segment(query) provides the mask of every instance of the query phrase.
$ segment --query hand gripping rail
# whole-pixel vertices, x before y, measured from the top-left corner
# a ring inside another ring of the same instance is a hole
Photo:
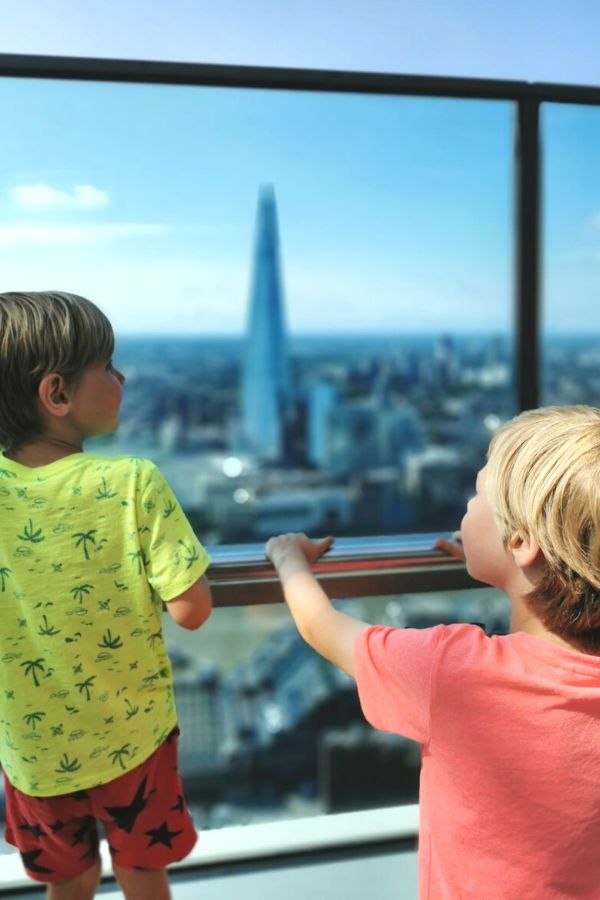
[[[469,576],[463,563],[450,557],[434,547],[435,540],[440,536],[452,540],[451,533],[339,538],[332,547],[313,567],[316,577],[332,599],[473,588],[482,586]],[[273,567],[265,555],[264,544],[242,544],[207,547],[212,560],[207,574],[212,590],[215,606],[238,606],[282,602],[283,598],[279,582]]]

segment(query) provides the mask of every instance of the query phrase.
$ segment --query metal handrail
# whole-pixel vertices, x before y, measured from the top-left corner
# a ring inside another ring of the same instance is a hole
[[[214,64],[116,58],[0,53],[0,75],[12,77],[39,78],[214,86],[273,88],[292,90],[328,91],[362,93],[386,93],[422,96],[510,101],[519,102],[525,98],[540,102],[600,105],[600,87],[596,85],[532,82],[520,80],[449,76],[412,75],[384,72]]]
[[[470,577],[461,561],[448,556],[434,547],[437,537],[451,538],[451,533],[338,538],[332,547],[313,567],[314,573],[328,595],[333,599],[474,588],[482,585]],[[207,547],[212,560],[207,575],[211,587],[215,606],[241,606],[282,602],[283,598],[280,584],[273,566],[266,558],[264,544],[243,544]]]

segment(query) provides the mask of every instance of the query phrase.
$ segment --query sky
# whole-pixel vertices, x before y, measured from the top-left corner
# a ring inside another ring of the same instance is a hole
[[[512,153],[513,108],[506,103],[242,90],[0,79],[4,139],[0,145],[0,269],[3,289],[61,288],[89,295],[110,314],[121,333],[241,333],[245,327],[251,270],[254,218],[260,184],[272,183],[278,203],[287,318],[292,331],[505,330],[511,326],[513,261]],[[600,12],[596,3],[547,3],[433,2],[305,0],[204,3],[200,0],[163,3],[21,0],[19,6],[0,0],[0,52],[85,55],[598,83],[600,68],[592,37]],[[545,178],[544,208],[546,324],[552,329],[595,326],[600,260],[600,111],[592,108],[546,107],[543,114]]]
[[[493,0],[218,0],[61,0],[0,0],[0,52],[163,60],[431,74],[596,84],[600,82],[600,60],[597,50],[597,37],[600,32],[600,5],[594,0],[505,0],[501,4]]]

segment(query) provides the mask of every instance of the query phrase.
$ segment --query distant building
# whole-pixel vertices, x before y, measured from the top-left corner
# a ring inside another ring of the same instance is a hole
[[[242,378],[242,427],[244,440],[248,450],[263,461],[279,461],[283,456],[285,444],[285,415],[289,402],[289,385],[288,362],[285,334],[283,293],[275,196],[271,185],[261,188],[258,207],[246,346]]]
[[[257,498],[257,512],[254,528],[256,536],[264,539],[274,534],[286,531],[301,531],[312,533],[320,531],[336,531],[345,530],[351,526],[354,510],[352,491],[346,487],[338,485],[317,488],[310,486],[288,490],[283,489],[274,494]]]
[[[329,381],[320,379],[310,387],[308,394],[307,413],[307,457],[311,463],[324,469],[331,467],[332,459],[332,430],[334,413],[340,402],[339,390],[337,386]]]
[[[341,398],[335,386],[322,381],[314,385],[309,395],[309,457],[311,462],[324,470],[328,470],[338,477],[361,473],[381,467],[401,466],[407,454],[419,451],[426,445],[424,429],[417,412],[407,404],[392,403],[386,395],[375,394],[367,399],[353,402]]]

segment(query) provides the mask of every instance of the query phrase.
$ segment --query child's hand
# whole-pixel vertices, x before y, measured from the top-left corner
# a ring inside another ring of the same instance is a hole
[[[455,532],[453,535],[454,540],[452,542],[442,538],[438,538],[435,542],[435,547],[442,550],[449,555],[464,562],[466,559],[460,536],[460,532]]]
[[[304,533],[290,533],[271,538],[266,545],[266,555],[271,561],[282,578],[290,575],[299,570],[308,570],[317,559],[330,548],[335,539],[330,536],[318,541],[311,540]]]

